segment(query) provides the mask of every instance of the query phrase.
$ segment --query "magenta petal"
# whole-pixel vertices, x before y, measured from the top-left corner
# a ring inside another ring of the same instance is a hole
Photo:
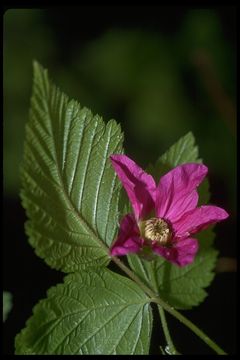
[[[132,237],[125,240],[124,244],[120,245],[121,244],[116,244],[111,248],[110,255],[113,256],[121,256],[125,255],[129,253],[138,253],[141,249],[142,244],[140,238],[136,236],[132,236]]]
[[[207,227],[211,224],[218,222],[225,219],[229,216],[227,212],[223,209],[219,207],[215,206],[202,206],[187,213],[181,217],[181,219],[174,223],[173,226],[175,232],[175,236],[180,237],[190,236],[188,234],[193,234]]]
[[[155,244],[153,247],[153,251],[167,260],[181,267],[185,266],[192,263],[199,248],[197,240],[192,238],[187,238],[183,239],[179,239],[179,240],[173,247],[169,248],[160,246]]]
[[[197,187],[202,181],[206,175],[208,170],[206,166],[201,164],[193,163],[181,165],[170,171],[160,179],[157,189],[156,196],[156,213],[158,217],[163,217],[173,222],[178,220],[182,215],[190,210],[196,208],[198,200],[198,195],[196,189]]]
[[[151,175],[146,173],[131,159],[124,155],[113,155],[109,158],[111,158],[112,164],[121,182],[127,193],[135,214],[136,219],[143,218],[147,214],[154,208],[155,200],[155,195],[156,185],[154,180]]]
[[[113,256],[120,256],[125,255],[129,253],[137,253],[141,248],[143,243],[143,239],[140,238],[137,225],[134,216],[131,214],[127,214],[122,220],[120,226],[120,228],[117,240],[114,242],[110,250],[110,255]]]

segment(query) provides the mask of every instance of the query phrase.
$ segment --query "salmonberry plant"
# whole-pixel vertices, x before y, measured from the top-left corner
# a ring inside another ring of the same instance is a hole
[[[34,61],[34,80],[29,121],[26,126],[23,163],[21,169],[22,189],[21,193],[22,203],[27,213],[26,233],[35,252],[51,267],[67,274],[63,282],[48,290],[46,299],[39,301],[25,327],[15,338],[15,354],[149,354],[153,321],[151,305],[157,304],[166,343],[159,344],[162,353],[179,354],[185,350],[175,348],[165,315],[166,311],[179,320],[179,328],[185,325],[218,354],[226,353],[201,330],[178,311],[188,309],[201,303],[207,295],[205,289],[213,281],[217,252],[213,246],[214,235],[213,224],[228,217],[226,211],[216,206],[206,205],[209,199],[207,168],[198,157],[198,149],[191,131],[178,141],[152,165],[145,171],[123,152],[123,133],[114,119],[106,123],[102,119],[64,94],[48,79],[48,72]],[[109,270],[108,265],[112,261],[117,265],[123,275]]]

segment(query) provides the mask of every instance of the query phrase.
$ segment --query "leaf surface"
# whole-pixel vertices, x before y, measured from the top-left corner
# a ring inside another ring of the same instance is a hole
[[[118,217],[118,202],[120,186],[110,162],[109,157],[112,153],[121,153],[123,137],[119,126],[114,120],[110,120],[106,125],[98,115],[94,116],[88,108],[82,108],[78,102],[71,100],[64,94],[49,80],[47,71],[35,62],[34,67],[34,82],[29,121],[26,126],[26,132],[24,148],[24,157],[21,175],[23,189],[21,193],[22,201],[27,213],[29,220],[26,225],[26,231],[29,236],[29,240],[38,255],[42,258],[52,267],[67,272],[77,271],[90,266],[105,265],[109,262],[108,248],[115,236]]]
[[[171,264],[160,257],[156,257],[153,261],[149,261],[139,258],[136,254],[128,255],[129,264],[146,284],[152,284],[152,288],[159,294],[163,300],[167,302],[172,306],[178,309],[189,309],[200,304],[205,299],[207,295],[205,288],[210,285],[214,277],[213,269],[216,263],[217,251],[211,248],[200,251],[192,264],[181,268]]]
[[[26,326],[15,339],[16,354],[72,354],[102,354],[106,355],[115,354],[148,354],[152,324],[152,317],[149,299],[137,285],[130,280],[102,267],[97,271],[84,271],[66,276],[64,283],[50,289],[47,298],[39,302],[34,308],[33,315],[27,322]]]

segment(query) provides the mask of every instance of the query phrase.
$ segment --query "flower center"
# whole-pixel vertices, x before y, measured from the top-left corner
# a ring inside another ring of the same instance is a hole
[[[152,218],[148,220],[147,219],[144,223],[143,230],[143,236],[148,240],[155,241],[159,243],[160,245],[165,246],[169,246],[171,243],[172,232],[171,231],[168,223],[162,219],[160,218]]]

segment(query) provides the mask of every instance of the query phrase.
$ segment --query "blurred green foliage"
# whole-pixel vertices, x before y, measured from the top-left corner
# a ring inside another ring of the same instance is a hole
[[[8,316],[8,315],[12,308],[12,294],[6,291],[3,291],[3,322],[5,322]]]
[[[29,99],[31,91],[32,67],[32,60],[36,59],[50,70],[55,82],[69,95],[108,119],[113,117],[122,124],[125,135],[125,147],[129,155],[143,165],[154,161],[173,143],[189,131],[193,132],[200,149],[200,154],[204,161],[225,186],[229,200],[228,206],[235,210],[236,184],[236,145],[235,134],[229,123],[228,114],[224,119],[209,93],[201,71],[201,67],[197,66],[197,57],[202,54],[208,59],[212,73],[224,90],[224,95],[234,103],[235,99],[235,49],[225,36],[221,20],[217,12],[213,10],[189,10],[182,19],[177,32],[169,34],[137,28],[111,28],[83,43],[75,42],[72,46],[72,51],[62,64],[58,56],[62,52],[61,41],[56,41],[60,30],[47,19],[48,10],[28,10],[20,9],[7,11],[4,20],[4,190],[6,195],[17,196],[19,189],[19,164],[21,160],[25,122],[28,116]],[[66,17],[66,23],[62,25],[65,30],[72,25]]]

